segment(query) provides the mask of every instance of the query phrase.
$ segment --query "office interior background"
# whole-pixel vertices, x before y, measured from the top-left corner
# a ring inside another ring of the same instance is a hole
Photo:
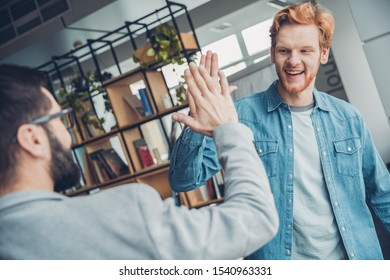
[[[388,67],[390,60],[390,21],[387,16],[390,9],[390,0],[318,0],[322,5],[332,11],[336,25],[329,63],[321,67],[316,83],[317,88],[350,102],[360,111],[372,133],[374,141],[385,163],[390,163],[390,83]],[[49,61],[55,56],[61,55],[80,45],[86,44],[87,40],[97,38],[123,25],[125,21],[133,21],[166,5],[165,0],[34,0],[0,0],[0,62],[37,67]],[[187,5],[202,51],[213,50],[219,54],[221,67],[229,77],[229,81],[237,85],[240,89],[234,93],[234,98],[264,90],[276,76],[269,58],[270,41],[268,31],[273,15],[282,7],[290,3],[307,1],[277,0],[176,0],[175,2]],[[121,65],[125,69],[131,69],[137,66],[132,59],[132,54],[127,47],[118,45],[116,48]],[[105,62],[102,55],[102,64],[105,71],[116,72],[114,65]],[[385,240],[383,244],[389,248],[389,242]],[[44,14],[43,7],[50,7]]]

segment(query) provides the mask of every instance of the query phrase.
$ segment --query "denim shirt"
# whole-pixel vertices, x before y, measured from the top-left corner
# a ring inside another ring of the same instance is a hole
[[[383,223],[386,230],[390,234],[390,175],[374,145],[370,133],[361,116],[353,106],[346,102],[314,89],[315,106],[311,115],[321,161],[324,177],[339,230],[349,259],[383,259],[382,253],[368,205]],[[235,102],[240,122],[251,128],[254,134],[254,144],[258,153],[264,164],[274,197],[280,220],[279,230],[275,238],[247,258],[252,259],[291,259],[291,252],[293,228],[288,226],[293,224],[294,158],[293,147],[293,132],[291,112],[288,105],[281,100],[276,87],[278,79],[266,91],[245,97]],[[215,146],[212,139],[201,135],[186,128],[182,133],[173,150],[169,178],[172,188],[177,191],[188,191],[203,184],[221,168],[217,160]]]

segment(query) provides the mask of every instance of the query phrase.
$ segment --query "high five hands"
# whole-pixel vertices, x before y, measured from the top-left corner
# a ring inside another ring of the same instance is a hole
[[[218,57],[216,53],[208,51],[206,55],[202,55],[199,66],[192,62],[189,65],[189,69],[185,69],[184,77],[188,87],[187,93],[190,111],[190,116],[180,113],[174,113],[172,117],[173,120],[183,123],[194,131],[211,137],[215,128],[222,124],[230,122],[238,122],[238,117],[230,93],[237,88],[233,86],[229,87],[227,79],[223,72],[218,69]]]

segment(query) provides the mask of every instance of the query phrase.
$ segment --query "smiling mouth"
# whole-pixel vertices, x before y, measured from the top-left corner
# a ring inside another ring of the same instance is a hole
[[[285,73],[292,76],[296,76],[301,74],[305,72],[303,71],[291,71],[285,70]]]

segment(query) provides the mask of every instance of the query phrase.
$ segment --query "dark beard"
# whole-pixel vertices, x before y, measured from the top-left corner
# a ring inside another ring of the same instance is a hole
[[[51,145],[51,162],[50,166],[52,178],[54,182],[54,191],[59,192],[63,191],[77,185],[80,181],[81,175],[79,166],[75,163],[73,159],[71,150],[66,150],[50,130],[47,130],[48,137]]]

